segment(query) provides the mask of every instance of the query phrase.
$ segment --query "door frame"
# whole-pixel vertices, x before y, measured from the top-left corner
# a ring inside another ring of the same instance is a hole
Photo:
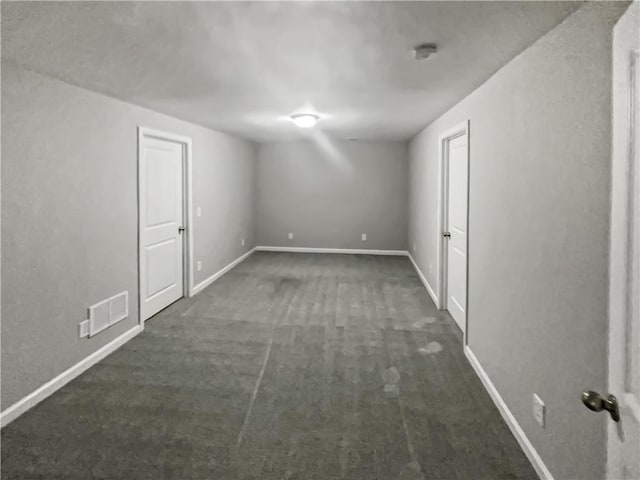
[[[466,120],[445,131],[439,135],[438,146],[439,169],[438,220],[437,233],[439,237],[438,242],[437,271],[438,271],[437,308],[443,310],[447,308],[447,286],[448,276],[447,243],[442,234],[448,226],[448,198],[449,188],[448,177],[449,145],[452,140],[463,135],[467,136],[467,211],[466,266],[466,290],[465,313],[465,327],[463,331],[463,345],[467,345],[467,336],[469,317],[469,231],[469,221],[470,211],[469,207],[470,177],[470,120]]]
[[[193,271],[193,240],[192,227],[193,223],[192,212],[192,140],[188,137],[138,125],[137,168],[138,233],[137,237],[138,247],[138,310],[139,324],[143,327],[145,321],[142,316],[142,286],[141,257],[143,253],[143,248],[141,236],[143,216],[141,198],[143,179],[141,164],[143,143],[145,138],[151,138],[176,143],[182,146],[183,205],[183,221],[185,229],[183,237],[183,297],[193,297],[194,276]]]

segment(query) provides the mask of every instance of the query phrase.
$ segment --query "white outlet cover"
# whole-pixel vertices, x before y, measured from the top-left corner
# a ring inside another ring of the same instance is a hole
[[[89,333],[89,320],[86,320],[79,323],[79,336],[80,338],[84,338],[88,337]]]
[[[201,207],[197,207],[196,212],[197,217],[201,217],[202,213]]]
[[[244,246],[245,244],[245,240],[243,237],[241,240],[241,246]]]
[[[537,423],[543,428],[545,427],[546,418],[546,407],[543,401],[538,395],[534,393],[533,396],[533,415]]]
[[[292,240],[293,238],[293,233],[289,232],[291,233],[288,233],[288,239]]]
[[[367,234],[365,233],[364,232],[361,236],[362,241],[366,241],[367,239]]]
[[[197,271],[201,271],[202,266],[202,262],[201,261],[197,261]]]

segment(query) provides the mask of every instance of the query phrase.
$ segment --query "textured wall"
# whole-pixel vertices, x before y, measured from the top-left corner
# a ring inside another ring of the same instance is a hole
[[[257,244],[271,246],[406,250],[408,158],[406,144],[398,142],[371,143],[326,140],[259,145],[257,171]],[[367,241],[361,241],[361,233],[367,233]],[[289,232],[294,234],[294,240],[286,239]]]
[[[255,146],[247,142],[103,96],[6,64],[2,64],[2,222],[5,227],[2,231],[2,404],[4,409],[136,324],[137,318],[137,126],[141,125],[192,137],[193,143],[193,205],[202,207],[202,217],[194,219],[194,257],[203,263],[202,271],[194,273],[196,285],[255,245],[253,227]],[[88,306],[123,290],[130,292],[130,315],[128,319],[91,339],[78,340],[78,323],[86,318]],[[241,237],[247,238],[245,247],[240,246]]]
[[[580,403],[580,393],[584,388],[606,391],[608,230],[610,182],[611,54],[611,28],[627,4],[606,2],[587,4],[496,73],[492,78],[415,137],[410,146],[410,220],[409,245],[418,264],[433,287],[437,290],[437,244],[438,134],[470,118],[469,345],[555,478],[602,478],[605,462],[605,417],[588,412]],[[548,408],[546,429],[539,428],[532,415],[532,393],[540,394]]]

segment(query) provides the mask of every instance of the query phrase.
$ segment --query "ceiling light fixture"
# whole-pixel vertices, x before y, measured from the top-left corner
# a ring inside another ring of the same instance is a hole
[[[306,113],[302,114],[295,114],[290,116],[290,117],[294,124],[300,128],[311,128],[315,126],[319,118],[317,115]]]

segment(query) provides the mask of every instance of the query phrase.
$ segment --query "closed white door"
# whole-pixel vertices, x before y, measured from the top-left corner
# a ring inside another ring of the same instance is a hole
[[[467,133],[453,138],[447,142],[445,164],[447,171],[448,189],[447,201],[446,230],[445,235],[447,262],[446,300],[445,306],[463,332],[465,331],[466,317],[467,273],[467,202],[468,162]]]
[[[140,192],[140,307],[143,321],[147,319],[183,296],[184,268],[183,264],[184,238],[184,175],[183,144],[142,135],[140,150]]]
[[[640,40],[637,34],[637,26],[640,19],[640,3],[634,2],[619,21],[614,32],[612,189],[609,304],[609,383],[607,391],[587,392],[589,408],[603,411],[608,425],[607,476],[609,480],[621,480],[640,479]],[[617,423],[608,410],[619,408],[619,418]]]

